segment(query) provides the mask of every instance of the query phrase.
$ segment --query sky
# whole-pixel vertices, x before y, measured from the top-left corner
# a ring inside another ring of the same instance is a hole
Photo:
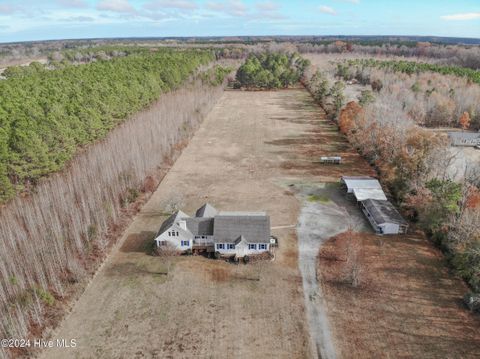
[[[388,1],[372,0],[321,0],[317,1],[301,0],[229,0],[225,1],[207,0],[0,0],[0,42],[82,38],[125,37],[200,36],[305,35],[423,35],[480,38],[480,0],[392,0]]]

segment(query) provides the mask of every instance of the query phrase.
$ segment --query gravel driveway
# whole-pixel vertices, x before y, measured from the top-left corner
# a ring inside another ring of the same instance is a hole
[[[368,229],[367,224],[360,211],[353,203],[347,200],[339,185],[322,183],[314,185],[297,185],[298,195],[303,203],[297,228],[297,235],[299,243],[299,266],[302,277],[307,315],[311,339],[314,344],[313,351],[313,356],[325,359],[336,359],[335,345],[330,328],[321,286],[317,279],[317,258],[321,245],[331,237],[350,229],[357,231]]]

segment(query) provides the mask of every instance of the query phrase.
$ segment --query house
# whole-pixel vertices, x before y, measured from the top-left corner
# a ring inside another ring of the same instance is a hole
[[[450,140],[452,146],[469,146],[471,147],[480,146],[480,132],[465,132],[461,131],[463,132],[448,132],[448,136]]]
[[[407,232],[408,228],[408,222],[405,221],[397,210],[389,201],[385,200],[368,199],[360,202],[361,208],[372,226],[376,233],[381,234],[402,234]]]
[[[196,211],[195,217],[191,217],[181,211],[176,212],[163,222],[156,236],[155,240],[157,247],[164,247],[173,249],[180,252],[199,251],[214,252],[219,255],[240,258],[269,251],[272,238],[270,234],[270,218],[265,212],[219,212],[214,207],[207,203]]]

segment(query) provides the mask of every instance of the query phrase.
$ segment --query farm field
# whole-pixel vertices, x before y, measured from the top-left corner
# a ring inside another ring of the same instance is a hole
[[[463,283],[447,272],[439,254],[428,241],[414,237],[403,241],[400,236],[388,260],[400,257],[410,269],[398,270],[399,280],[387,284],[391,270],[382,265],[372,266],[375,287],[391,285],[393,294],[407,285],[408,291],[399,296],[392,308],[387,294],[379,297],[384,302],[376,303],[378,291],[361,291],[362,300],[357,300],[357,292],[331,283],[328,265],[317,273],[323,282],[314,286],[319,244],[350,226],[366,237],[365,251],[368,258],[377,258],[376,237],[371,234],[357,207],[345,199],[336,183],[341,175],[373,175],[373,170],[351,147],[303,89],[265,92],[226,91],[148,202],[125,233],[117,246],[62,324],[52,334],[53,338],[77,339],[76,349],[49,349],[39,354],[41,358],[80,358],[247,357],[296,358],[315,357],[319,353],[341,358],[378,356],[395,357],[404,352],[407,357],[426,357],[433,351],[439,357],[468,355],[478,348],[478,323],[463,309],[460,298],[465,290]],[[173,204],[190,214],[207,201],[221,210],[264,210],[270,214],[273,234],[280,238],[274,261],[235,265],[200,257],[154,257],[149,254],[153,237]],[[340,154],[345,162],[337,166],[323,166],[318,163],[319,156]],[[408,318],[413,300],[400,300],[405,297],[420,298],[414,321]],[[431,333],[428,328],[434,314],[442,335]],[[369,331],[376,323],[379,305],[382,309],[382,327]],[[294,227],[298,224],[302,241],[298,243]],[[415,279],[417,272],[425,268],[429,274]],[[459,348],[442,344],[445,337]],[[426,336],[429,345],[421,346],[422,335]],[[401,329],[393,331],[387,329],[396,323]],[[466,322],[464,339],[460,323]],[[380,345],[388,336],[389,346]]]
[[[370,358],[374,357],[397,358],[477,358],[480,351],[480,318],[466,310],[460,296],[468,290],[464,282],[449,273],[443,255],[429,241],[419,234],[410,234],[406,236],[389,236],[381,237],[368,233],[363,233],[357,236],[360,244],[359,259],[361,267],[361,285],[355,289],[343,281],[348,236],[342,235],[333,238],[326,242],[320,253],[318,264],[318,276],[321,280],[329,318],[334,336],[338,338],[349,338],[337,342],[337,355],[342,358]]]
[[[289,189],[289,183],[330,175],[313,160],[321,151],[319,130],[324,131],[323,140],[329,148],[342,139],[332,126],[322,121],[322,113],[303,89],[272,92],[250,92],[228,91],[214,108],[146,205],[124,235],[119,244],[68,316],[54,334],[55,338],[77,338],[78,347],[68,352],[71,358],[154,357],[247,357],[304,358],[310,356],[308,331],[304,310],[302,284],[297,261],[297,246],[294,228],[300,209],[300,203]],[[238,266],[201,257],[158,258],[145,253],[164,218],[166,208],[174,202],[189,214],[207,201],[219,209],[229,210],[265,210],[271,215],[272,227],[289,226],[272,232],[279,237],[280,245],[275,254],[275,261]],[[43,351],[42,358],[65,358],[65,349]],[[360,158],[352,153],[349,162],[354,163]],[[331,173],[333,180],[339,173]]]

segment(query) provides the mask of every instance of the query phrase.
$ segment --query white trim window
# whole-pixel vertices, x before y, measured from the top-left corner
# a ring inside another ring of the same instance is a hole
[[[235,248],[235,244],[229,243],[227,245],[227,249],[230,250],[234,250]]]
[[[188,240],[182,240],[181,242],[181,246],[184,247],[189,247],[190,245],[190,241]]]
[[[224,250],[225,248],[225,247],[224,243],[217,243],[216,246],[217,250],[218,249]]]
[[[259,245],[259,250],[266,250],[267,248],[267,244],[262,243],[260,244]]]
[[[257,248],[256,244],[254,242],[253,244],[251,243],[248,244],[248,249],[251,250],[256,250]]]

